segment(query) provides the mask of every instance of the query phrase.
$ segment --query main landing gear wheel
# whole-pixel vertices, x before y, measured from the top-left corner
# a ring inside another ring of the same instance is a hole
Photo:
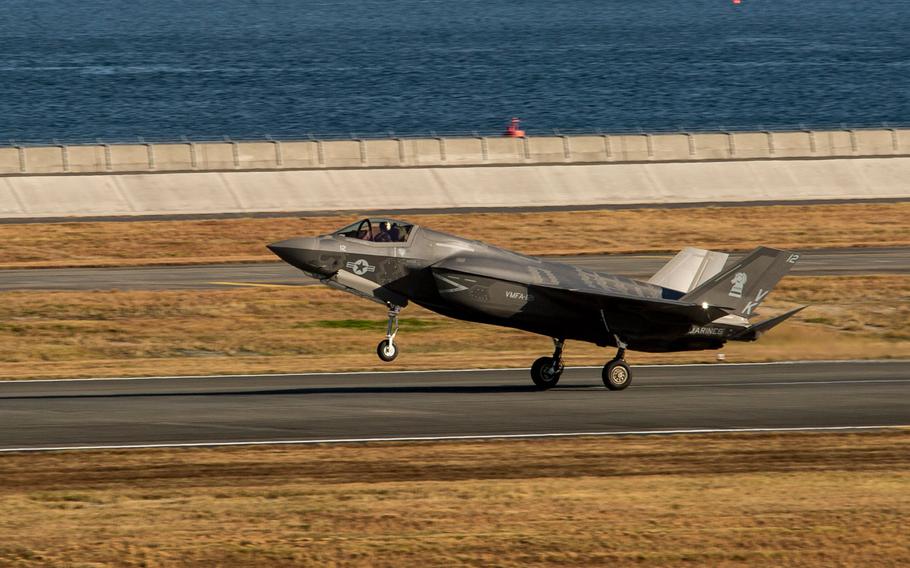
[[[602,376],[603,383],[609,390],[616,391],[622,390],[626,388],[631,384],[632,377],[630,368],[623,359],[613,359],[606,364],[603,369]]]
[[[391,362],[398,356],[399,350],[397,346],[394,342],[395,337],[399,329],[399,323],[398,318],[401,307],[395,305],[389,304],[388,318],[386,339],[382,340],[377,347],[377,353],[380,359],[385,362]]]
[[[555,349],[553,357],[540,357],[533,363],[530,371],[532,380],[539,389],[544,390],[552,388],[558,383],[564,368],[561,356],[564,341],[555,339],[554,340]]]
[[[377,346],[377,353],[380,359],[386,362],[391,362],[398,356],[399,350],[395,344],[387,339],[383,339]]]

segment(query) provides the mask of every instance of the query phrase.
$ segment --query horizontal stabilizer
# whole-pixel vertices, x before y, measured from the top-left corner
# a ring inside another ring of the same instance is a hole
[[[716,252],[692,247],[686,247],[675,256],[648,280],[649,283],[681,292],[686,293],[707,281],[721,272],[729,256],[725,253]]]
[[[768,319],[753,325],[748,326],[742,331],[730,339],[739,341],[754,341],[763,333],[776,326],[807,307],[808,306],[799,306],[780,315]]]

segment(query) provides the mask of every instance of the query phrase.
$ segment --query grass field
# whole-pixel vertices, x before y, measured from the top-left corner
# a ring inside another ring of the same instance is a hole
[[[292,566],[530,566],[905,566],[910,564],[910,539],[905,528],[910,509],[910,430],[874,433],[585,438],[554,440],[336,446],[69,452],[5,455],[0,461],[0,566]]]
[[[676,251],[687,245],[725,251],[750,249],[759,244],[788,248],[903,246],[910,244],[910,202],[889,204],[855,204],[794,206],[716,207],[678,209],[649,209],[514,213],[474,213],[406,216],[408,220],[438,230],[480,240],[528,254],[581,254],[653,251]],[[0,267],[101,266],[276,260],[264,245],[293,236],[324,234],[358,219],[357,215],[336,216],[180,221],[154,221],[0,225]]]
[[[375,346],[384,335],[385,310],[371,302],[321,287],[292,287],[150,292],[8,292],[0,308],[0,374],[3,378],[285,372],[378,369],[388,370],[469,367],[526,367],[536,358],[553,350],[549,339],[523,332],[447,319],[414,306],[405,309],[399,338],[402,354],[393,364],[382,364],[375,355]],[[877,276],[785,277],[763,308],[765,315],[804,303],[812,306],[755,343],[731,343],[723,350],[728,361],[910,357],[910,276],[882,275]],[[570,341],[566,351],[567,364],[604,364],[613,351]],[[630,363],[713,361],[716,351],[671,354],[629,353]]]

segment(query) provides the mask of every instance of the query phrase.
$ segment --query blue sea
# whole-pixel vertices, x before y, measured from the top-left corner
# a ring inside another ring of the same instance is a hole
[[[480,132],[500,132],[510,117],[518,115],[529,134],[581,130],[768,128],[807,125],[910,123],[910,0],[743,0],[737,5],[730,0],[338,0],[2,0],[0,8],[0,141],[96,140],[283,137]]]

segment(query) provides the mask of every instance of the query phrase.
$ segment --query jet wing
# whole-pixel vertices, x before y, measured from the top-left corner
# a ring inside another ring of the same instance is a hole
[[[609,324],[613,314],[619,312],[648,319],[670,319],[686,322],[704,324],[729,314],[729,308],[691,303],[667,299],[631,296],[587,289],[574,289],[543,285],[532,285],[528,287],[532,293],[541,295],[559,303],[566,303],[603,311],[604,317]]]
[[[528,292],[536,296],[547,299],[557,305],[568,305],[585,310],[601,311],[602,316],[611,327],[616,327],[610,321],[649,319],[659,323],[708,323],[729,313],[728,309],[698,302],[673,300],[656,296],[662,288],[646,283],[642,283],[629,279],[589,273],[590,283],[584,283],[574,267],[523,259],[472,257],[450,257],[431,266],[431,270],[436,274],[444,276],[448,273],[485,277],[527,287]],[[604,281],[599,286],[597,280]]]

